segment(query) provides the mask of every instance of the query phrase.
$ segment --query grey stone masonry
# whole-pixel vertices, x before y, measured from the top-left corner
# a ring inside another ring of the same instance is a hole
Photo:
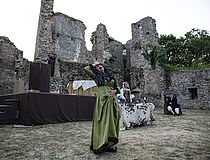
[[[109,53],[110,55],[109,60],[112,65],[122,71],[123,71],[124,67],[123,58],[123,46],[121,42],[119,42],[116,40],[109,38]]]
[[[92,33],[91,39],[92,45],[93,43],[92,50],[93,54],[96,59],[98,58],[105,59],[110,57],[109,42],[109,36],[107,32],[106,27],[104,24],[99,24],[98,26],[97,24],[97,28],[96,31]]]
[[[57,56],[58,59],[65,62],[81,62],[83,59],[79,57],[87,57],[82,55],[87,55],[87,51],[85,39],[85,33],[86,27],[83,23],[83,22],[71,17],[61,13],[55,13],[55,19],[53,31],[53,32],[54,51]]]
[[[210,109],[210,69],[200,69],[202,70],[198,70],[190,71],[191,70],[177,72],[173,72],[171,75],[171,85],[168,92],[172,92],[176,94],[177,94],[178,103],[180,104],[182,108],[201,109]]]
[[[154,19],[150,17],[146,17],[135,23],[134,23],[131,25],[132,29],[132,37],[130,50],[131,62],[131,67],[144,68],[151,68],[151,67],[148,62],[144,57],[142,53],[143,53],[143,49],[148,47],[148,45],[157,45],[158,43],[158,34],[156,30],[156,24]]]
[[[117,77],[121,77],[119,81],[123,81],[124,71],[124,58],[123,51],[124,45],[120,42],[109,36],[108,32],[107,34],[106,26],[102,24],[98,24],[97,27],[96,31],[92,33],[91,41],[93,45],[92,50],[92,54],[94,58],[95,56],[95,60],[99,58],[104,59],[109,68],[111,68],[115,73],[119,73]]]
[[[52,24],[53,12],[53,6],[54,0],[42,0],[41,3],[41,7],[40,11],[38,27],[37,34],[36,43],[34,60],[37,61],[39,61],[43,63],[47,63],[49,59],[49,55],[52,54],[53,50],[52,45],[53,47],[52,34],[52,28],[53,22]]]
[[[18,50],[12,42],[6,37],[0,37],[0,74],[0,94],[5,94],[12,93],[13,91],[14,80],[16,75],[15,74],[15,59],[18,52]]]
[[[158,40],[158,34],[156,30],[156,24],[155,19],[154,19],[150,17],[146,17],[135,23],[132,23],[131,28],[132,26],[132,38],[133,40],[137,40],[141,41],[141,46],[145,46],[149,44],[156,45]]]
[[[25,89],[27,88],[28,84],[27,78],[23,78],[29,73],[29,69],[28,67],[29,61],[23,58],[23,53],[21,50],[17,49],[15,45],[6,37],[4,37],[0,36],[0,80],[0,94],[6,94],[13,93],[14,86],[14,82],[17,78],[17,80],[23,80],[25,83]]]
[[[124,81],[128,82],[130,85],[130,80],[131,82],[130,77],[131,66],[130,59],[130,52],[131,40],[127,41],[127,43],[123,45],[123,56],[124,70]]]
[[[151,102],[155,104],[155,106],[163,106],[162,97],[162,91],[165,85],[164,84],[163,72],[161,68],[157,67],[155,68],[157,69],[145,69],[141,68],[141,69],[135,67],[131,67],[130,71],[131,79],[130,83],[131,83],[132,92],[134,93],[136,100],[139,99],[147,98],[147,101]]]
[[[156,30],[156,24],[154,19],[150,17],[146,17],[131,25],[132,29],[132,39],[128,41],[126,45],[127,45],[126,49],[130,56],[130,78],[131,88],[134,93],[135,93],[136,99],[141,99],[145,97],[151,102],[155,104],[157,106],[162,106],[163,104],[161,100],[162,95],[162,91],[164,88],[164,79],[163,72],[161,68],[157,66],[155,69],[152,69],[150,63],[144,58],[143,51],[146,47],[148,50],[148,46],[153,45],[157,45],[158,43],[158,34]]]
[[[88,64],[79,63],[73,62],[63,62],[59,61],[58,63],[59,63],[60,72],[60,76],[62,79],[61,87],[60,92],[64,93],[68,93],[68,91],[67,84],[75,80],[86,80],[91,78],[85,73],[84,66],[85,68]]]

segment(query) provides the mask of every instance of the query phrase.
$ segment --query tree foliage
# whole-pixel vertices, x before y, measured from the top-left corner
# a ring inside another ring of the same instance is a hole
[[[192,69],[209,68],[210,66],[210,36],[208,32],[209,31],[197,29],[192,29],[191,31],[187,32],[184,36],[184,37],[177,38],[173,35],[172,34],[168,35],[161,35],[158,41],[159,44],[155,46],[148,45],[144,50],[143,54],[145,58],[149,61],[153,69],[155,68],[157,64],[163,68],[166,80],[167,80],[169,85],[170,85],[170,73],[175,70]]]
[[[172,35],[161,35],[159,39],[159,44],[165,48],[166,52],[167,60],[168,64],[173,65],[171,66],[188,67],[199,67],[208,65],[210,62],[210,37],[209,33],[205,30],[196,29],[192,29],[192,30],[186,33],[184,37],[177,38],[171,34]]]
[[[173,35],[172,34],[168,35],[161,35],[158,41],[160,45],[154,46],[147,46],[143,53],[146,59],[150,61],[152,68],[155,68],[156,64],[159,63],[165,63],[165,66],[170,65],[176,67],[195,67],[193,68],[199,67],[197,68],[202,67],[209,66],[210,62],[210,36],[208,32],[209,31],[197,29],[192,29],[192,30],[186,33],[184,37],[177,38]]]
[[[149,61],[152,68],[155,69],[155,68],[158,62],[159,64],[160,62],[160,66],[164,67],[162,66],[165,65],[167,63],[165,50],[164,47],[163,47],[159,45],[151,46],[153,45],[148,45],[146,49],[145,47],[143,54],[145,58]]]

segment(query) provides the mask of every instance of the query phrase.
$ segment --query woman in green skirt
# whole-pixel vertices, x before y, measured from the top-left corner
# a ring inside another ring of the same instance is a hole
[[[94,64],[90,64],[90,65],[84,68],[86,72],[96,83],[98,87],[99,87],[94,110],[93,117],[93,124],[92,129],[91,144],[90,149],[96,154],[98,154],[104,151],[107,152],[115,152],[117,151],[116,144],[118,143],[119,129],[119,122],[120,114],[119,110],[118,101],[116,94],[119,93],[119,88],[117,87],[117,83],[115,77],[110,69],[106,69],[101,63],[102,62],[101,60],[97,60]]]

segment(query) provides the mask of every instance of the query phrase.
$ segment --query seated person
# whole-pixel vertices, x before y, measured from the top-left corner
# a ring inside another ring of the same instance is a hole
[[[166,103],[168,104],[166,104],[167,110],[170,114],[177,115],[181,115],[181,110],[180,106],[177,102],[177,98],[175,97],[173,93],[171,93],[169,98],[168,98]]]
[[[130,91],[129,84],[127,82],[123,82],[122,89],[120,91],[120,98],[124,100],[127,100],[128,98],[129,102],[132,102],[132,100],[134,97],[135,96],[131,94],[131,89]]]

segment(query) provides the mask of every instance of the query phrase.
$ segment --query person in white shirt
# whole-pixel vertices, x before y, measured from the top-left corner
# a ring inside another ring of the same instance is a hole
[[[120,91],[120,98],[124,100],[127,100],[128,99],[131,104],[132,102],[132,98],[134,98],[134,95],[131,94],[131,89],[130,91],[129,84],[127,82],[123,82],[122,89]]]

